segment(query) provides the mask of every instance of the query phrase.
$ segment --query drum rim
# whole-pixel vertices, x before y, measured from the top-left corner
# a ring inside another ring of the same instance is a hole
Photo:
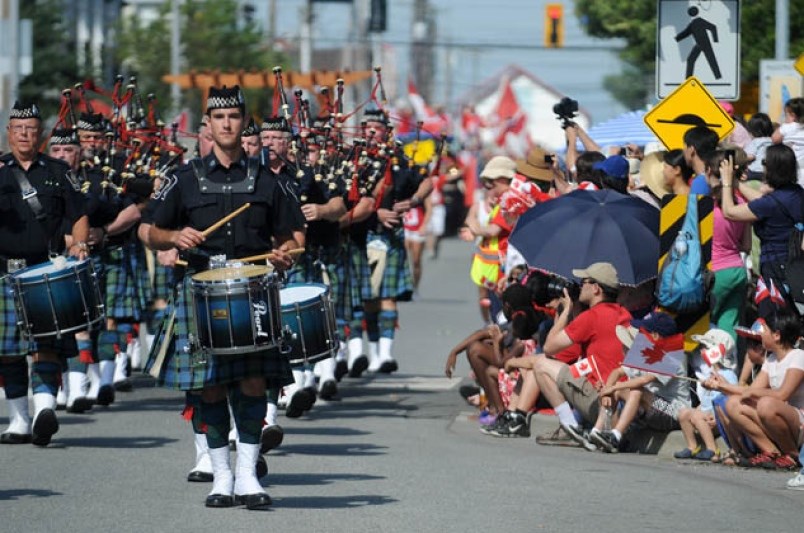
[[[235,282],[261,278],[266,277],[277,276],[273,268],[265,265],[246,264],[238,267],[225,267],[210,269],[195,273],[191,277],[191,282],[201,284],[207,283],[210,284],[222,284],[231,282]],[[239,275],[217,279],[203,279],[199,276],[210,275],[209,273],[222,273],[227,271]],[[239,270],[244,270],[248,268],[262,271],[251,275],[244,275],[236,272]]]
[[[48,279],[52,280],[57,279],[64,275],[69,275],[78,270],[84,270],[80,267],[89,266],[92,262],[92,258],[86,258],[80,261],[72,257],[68,257],[65,267],[51,272],[44,272],[32,274],[33,270],[41,268],[48,263],[39,263],[35,265],[31,265],[10,274],[10,276],[19,281],[38,281],[43,280],[45,275],[48,275]],[[51,260],[50,265],[55,265]],[[31,274],[26,276],[25,274]]]

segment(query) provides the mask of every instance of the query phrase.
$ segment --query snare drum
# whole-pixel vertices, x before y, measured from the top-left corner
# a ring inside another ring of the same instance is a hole
[[[279,297],[279,282],[271,267],[264,265],[251,265],[243,264],[209,270],[193,275],[191,283],[196,329],[200,346],[207,352],[217,355],[245,354],[277,346],[281,338],[282,327]]]
[[[290,284],[280,290],[281,309],[283,325],[292,333],[290,343],[290,362],[293,367],[305,364],[312,364],[333,356],[337,352],[338,344],[334,307],[329,295],[329,288],[321,284]]]
[[[19,324],[23,334],[33,339],[52,337],[60,338],[65,334],[91,329],[104,319],[104,306],[93,262],[89,258],[79,261],[74,258],[69,258],[65,260],[43,263],[19,270],[11,274],[13,289]]]

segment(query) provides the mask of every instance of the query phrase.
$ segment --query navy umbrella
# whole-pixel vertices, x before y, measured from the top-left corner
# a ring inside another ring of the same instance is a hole
[[[521,253],[528,265],[571,280],[572,270],[586,267],[595,262],[610,262],[616,269],[622,285],[635,286],[657,277],[657,265],[659,254],[659,211],[642,200],[610,190],[593,191],[577,190],[570,194],[536,205],[521,216],[508,242]]]

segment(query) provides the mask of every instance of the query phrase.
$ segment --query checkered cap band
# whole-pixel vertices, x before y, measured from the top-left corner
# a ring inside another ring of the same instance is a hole
[[[21,104],[16,101],[10,112],[9,119],[29,119],[33,118],[37,119],[41,119],[40,110],[36,104]]]
[[[264,119],[261,125],[261,131],[272,131],[291,132],[291,129],[286,119],[281,117],[269,117]]]
[[[245,108],[245,102],[244,97],[238,85],[231,88],[223,87],[219,89],[214,87],[210,87],[209,95],[207,101],[207,112],[214,109]]]
[[[62,129],[56,129],[51,136],[50,141],[50,145],[80,145],[79,141],[77,137],[72,130]]]
[[[251,119],[246,127],[242,132],[242,136],[246,137],[251,136],[259,135],[261,129],[257,125],[253,119]]]

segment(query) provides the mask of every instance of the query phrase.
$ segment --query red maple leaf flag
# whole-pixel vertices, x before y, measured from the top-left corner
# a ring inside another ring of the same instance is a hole
[[[622,365],[653,373],[674,376],[679,375],[679,370],[683,368],[685,361],[683,333],[667,337],[657,337],[641,329],[635,338],[633,344],[626,355]]]
[[[762,301],[770,296],[770,292],[767,287],[762,277],[759,277],[758,282],[757,280],[756,290],[754,298],[757,305]]]

